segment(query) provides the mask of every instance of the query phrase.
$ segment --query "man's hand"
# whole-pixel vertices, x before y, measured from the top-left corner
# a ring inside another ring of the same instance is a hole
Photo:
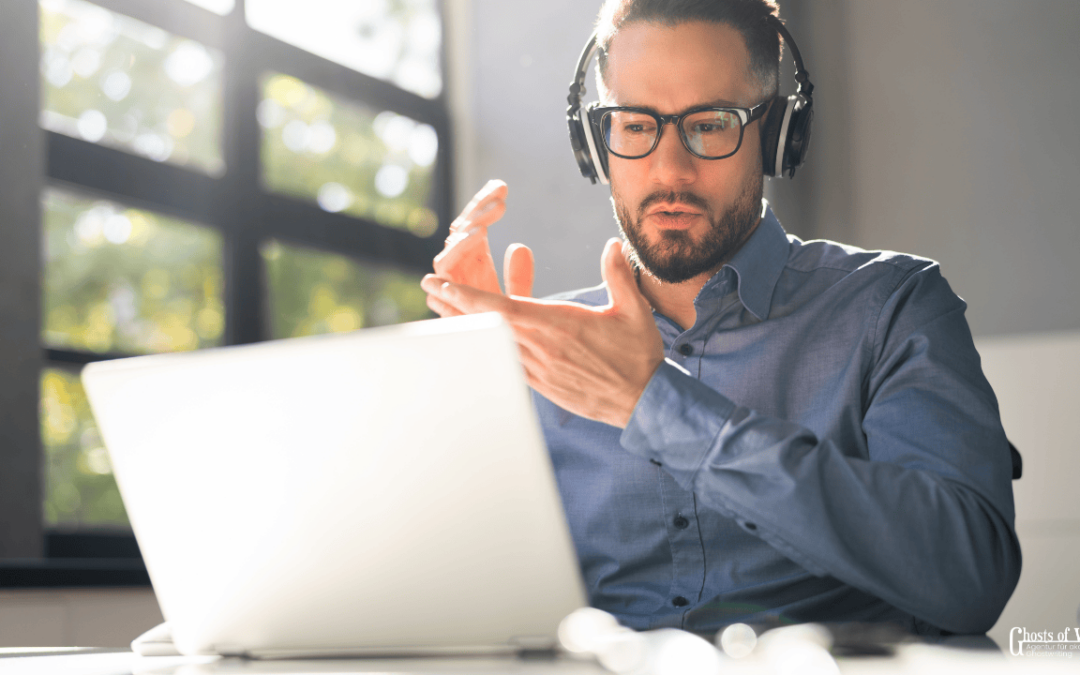
[[[578,415],[620,427],[625,427],[641,394],[664,358],[664,347],[648,302],[640,292],[633,273],[617,239],[611,239],[605,248],[602,259],[602,273],[609,292],[609,305],[595,308],[574,303],[537,300],[525,297],[511,297],[459,283],[439,275],[427,275],[421,284],[429,295],[429,306],[434,302],[443,316],[498,311],[513,328],[530,385],[554,403]]]
[[[436,275],[443,279],[491,293],[501,293],[487,234],[487,229],[505,214],[507,187],[503,181],[491,180],[479,191],[452,224],[444,249],[435,257],[433,265]],[[513,244],[507,250],[504,260],[504,277],[508,294],[530,296],[533,277],[533,258],[530,250],[523,245]],[[429,296],[428,306],[442,316],[453,316],[460,312],[433,302]]]

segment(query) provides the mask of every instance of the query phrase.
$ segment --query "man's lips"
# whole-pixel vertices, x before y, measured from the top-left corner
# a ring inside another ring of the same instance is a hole
[[[646,218],[662,229],[685,229],[691,226],[701,214],[698,210],[679,204],[660,204],[648,210]]]
[[[692,207],[681,204],[662,203],[656,205],[649,209],[646,215],[664,215],[668,216],[681,215],[700,215],[700,211]]]

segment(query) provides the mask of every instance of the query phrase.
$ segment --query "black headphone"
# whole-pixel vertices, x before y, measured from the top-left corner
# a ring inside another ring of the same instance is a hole
[[[797,93],[786,97],[778,96],[774,97],[766,115],[761,121],[761,142],[763,173],[769,177],[782,176],[792,177],[805,158],[809,143],[813,115],[812,102],[813,85],[810,81],[797,46],[781,20],[770,14],[766,19],[776,30],[791,50],[796,69]],[[600,104],[594,102],[583,108],[580,102],[586,91],[585,82],[588,66],[598,48],[594,31],[585,47],[579,59],[568,97],[567,119],[572,149],[582,175],[593,182],[609,183],[606,147],[603,142],[598,121],[592,119],[589,112]]]

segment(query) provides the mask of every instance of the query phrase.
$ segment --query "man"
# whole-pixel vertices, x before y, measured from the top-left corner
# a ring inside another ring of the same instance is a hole
[[[729,112],[712,110],[712,122],[688,124],[686,113],[705,108],[753,108],[775,95],[779,44],[765,17],[778,11],[768,0],[607,0],[598,23],[602,105],[617,108],[607,135],[612,202],[625,242],[609,241],[601,260],[605,285],[549,300],[529,299],[533,264],[529,249],[513,245],[505,257],[506,295],[501,294],[485,232],[505,211],[506,185],[492,181],[465,209],[424,284],[430,307],[442,316],[498,310],[513,327],[549,445],[591,602],[636,630],[670,625],[705,632],[735,621],[893,621],[919,633],[981,633],[993,626],[1018,580],[1021,556],[1015,534],[1008,448],[992,391],[983,376],[959,300],[931,260],[791,238],[762,199],[761,125],[747,118],[735,153],[714,159],[701,137],[732,121]]]

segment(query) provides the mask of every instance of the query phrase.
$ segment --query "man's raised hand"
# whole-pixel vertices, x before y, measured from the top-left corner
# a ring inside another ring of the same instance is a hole
[[[581,416],[621,427],[626,425],[641,394],[664,357],[664,347],[648,302],[640,292],[633,273],[617,239],[611,239],[605,248],[602,261],[602,273],[608,287],[609,303],[603,307],[589,307],[575,303],[537,300],[525,297],[510,297],[461,284],[437,275],[426,275],[422,285],[429,295],[429,307],[433,301],[450,313],[467,314],[491,311],[499,312],[513,328],[530,385],[554,403]]]
[[[491,180],[478,192],[453,222],[443,250],[433,260],[435,274],[444,279],[491,293],[501,293],[489,242],[487,229],[505,214],[507,187],[501,180]],[[504,258],[504,277],[508,295],[530,296],[533,277],[533,258],[530,250],[523,245],[513,244],[508,248]],[[427,302],[429,308],[444,317],[462,313],[429,296]]]
[[[436,273],[455,282],[490,292],[499,292],[498,281],[487,237],[487,228],[503,216],[506,210],[505,201],[508,186],[501,181],[491,180],[480,190],[452,223],[443,251],[435,257],[433,265]]]

